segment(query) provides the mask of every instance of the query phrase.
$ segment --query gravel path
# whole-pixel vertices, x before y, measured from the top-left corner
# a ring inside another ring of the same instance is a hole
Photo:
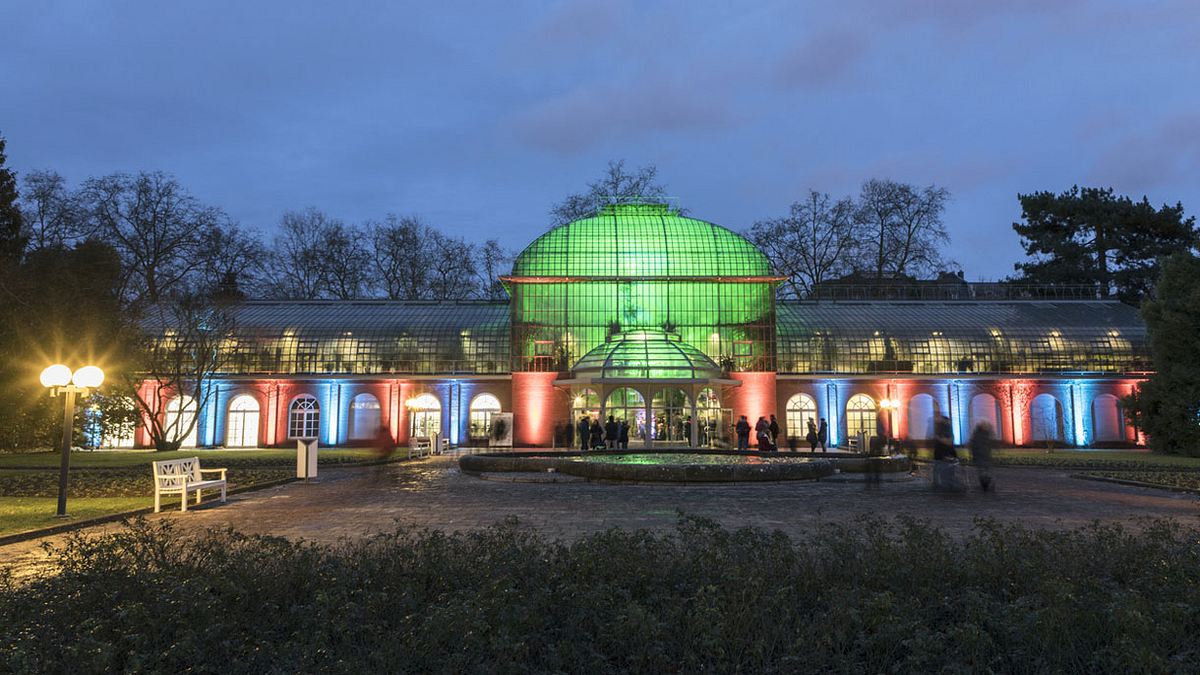
[[[950,495],[931,492],[925,479],[885,483],[870,491],[861,483],[835,481],[705,485],[676,485],[520,482],[482,479],[459,472],[454,457],[437,457],[417,462],[327,470],[316,484],[294,483],[229,497],[229,504],[180,513],[168,511],[151,518],[170,518],[189,528],[232,526],[238,530],[330,543],[389,529],[400,523],[447,530],[468,530],[487,526],[510,515],[552,537],[570,538],[614,526],[630,528],[672,528],[679,512],[714,518],[728,527],[757,526],[799,535],[829,521],[845,521],[863,514],[908,514],[927,519],[955,533],[969,532],[976,517],[989,517],[1036,527],[1065,528],[1081,526],[1095,520],[1138,526],[1148,518],[1174,518],[1188,525],[1200,525],[1200,500],[1196,495],[1070,478],[1068,470],[1005,468],[995,470],[997,492]],[[47,563],[39,544],[63,540],[58,536],[0,547],[0,564],[11,568],[18,578],[34,574]],[[108,531],[120,525],[90,527],[88,533]]]

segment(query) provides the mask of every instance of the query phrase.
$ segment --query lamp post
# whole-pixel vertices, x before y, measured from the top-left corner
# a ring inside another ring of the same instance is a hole
[[[66,509],[69,457],[72,439],[75,403],[76,396],[83,398],[89,394],[90,390],[100,386],[104,378],[102,370],[95,366],[85,366],[72,373],[70,368],[61,364],[54,364],[42,371],[40,378],[41,384],[49,389],[52,397],[62,394],[65,400],[61,448],[61,457],[57,509],[57,517],[67,517]]]

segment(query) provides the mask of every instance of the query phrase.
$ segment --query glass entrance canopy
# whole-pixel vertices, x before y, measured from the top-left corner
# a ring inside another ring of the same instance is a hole
[[[722,378],[722,370],[715,362],[698,349],[682,341],[679,336],[660,331],[636,330],[621,333],[612,337],[583,356],[571,370],[576,379],[586,379],[593,382],[622,381],[656,381],[671,380],[682,381],[713,380]]]

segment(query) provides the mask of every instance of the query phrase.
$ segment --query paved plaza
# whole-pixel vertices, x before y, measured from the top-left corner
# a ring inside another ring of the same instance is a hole
[[[524,525],[556,538],[570,538],[612,527],[639,528],[671,528],[679,511],[715,519],[728,527],[756,526],[800,535],[830,521],[846,521],[863,514],[908,514],[927,519],[955,533],[969,532],[976,517],[989,517],[1036,527],[1075,527],[1097,520],[1137,526],[1148,519],[1168,517],[1190,525],[1200,525],[1200,500],[1193,494],[1076,479],[1066,470],[1005,468],[995,472],[998,489],[995,493],[940,494],[932,492],[924,479],[885,483],[870,491],[860,482],[811,481],[729,484],[637,484],[513,482],[510,475],[497,475],[495,481],[460,473],[455,457],[437,457],[410,462],[323,471],[318,483],[295,483],[231,496],[228,503],[187,512],[167,511],[150,518],[169,518],[186,528],[233,527],[241,531],[332,543],[346,537],[359,537],[404,524],[450,531],[483,528],[511,515]],[[0,560],[26,575],[46,560],[37,540],[0,547]],[[100,532],[120,527],[114,524],[92,527],[86,532]]]

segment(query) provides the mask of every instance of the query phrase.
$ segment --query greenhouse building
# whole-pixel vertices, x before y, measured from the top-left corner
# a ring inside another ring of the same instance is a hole
[[[995,284],[938,285],[924,290],[856,294],[845,289],[805,301],[777,300],[779,277],[764,254],[744,237],[719,225],[688,217],[662,204],[624,204],[547,231],[516,257],[510,274],[501,278],[511,298],[506,302],[357,301],[246,301],[232,308],[234,334],[200,403],[181,396],[169,400],[160,416],[199,416],[187,446],[289,446],[298,438],[318,438],[323,445],[369,444],[388,438],[398,444],[436,435],[454,445],[563,446],[581,417],[627,421],[631,445],[730,446],[735,420],[776,416],[785,436],[804,439],[809,424],[826,420],[830,445],[858,445],[878,436],[922,442],[932,437],[934,417],[947,416],[960,443],[978,423],[987,421],[1009,445],[1125,446],[1142,440],[1123,414],[1123,400],[1149,369],[1145,328],[1133,307],[1085,293],[1036,292]],[[136,443],[151,444],[143,424]]]

